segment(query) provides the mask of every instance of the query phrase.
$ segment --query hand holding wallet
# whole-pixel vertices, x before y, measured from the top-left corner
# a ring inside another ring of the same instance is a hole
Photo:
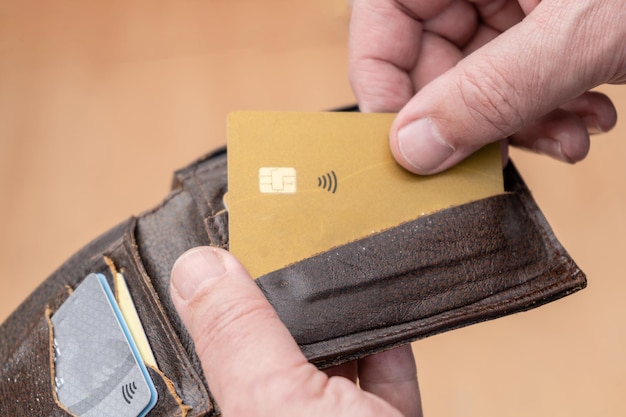
[[[356,416],[422,416],[420,396],[415,361],[410,344],[364,358],[355,363],[349,363],[324,373],[309,364],[296,343],[241,263],[230,253],[219,248],[199,247],[186,252],[177,261],[173,269],[171,295],[178,312],[193,339],[212,391],[224,415],[290,417],[298,415],[349,417]],[[242,400],[242,393],[251,393]],[[328,379],[330,375],[344,378]]]
[[[582,289],[587,284],[584,275],[557,240],[512,163],[504,168],[505,193],[442,210],[377,234],[333,249],[259,277],[256,282],[310,362],[323,369],[442,332],[536,307]],[[115,273],[123,273],[158,366],[147,368],[159,397],[149,416],[218,416],[219,410],[212,399],[191,339],[176,313],[169,294],[170,271],[176,259],[189,248],[204,245],[228,248],[228,215],[222,198],[227,189],[226,150],[221,148],[176,173],[170,194],[155,208],[118,225],[75,254],[35,290],[0,327],[0,405],[5,415],[68,415],[54,394],[54,330],[49,319],[89,273],[102,273],[115,292]]]

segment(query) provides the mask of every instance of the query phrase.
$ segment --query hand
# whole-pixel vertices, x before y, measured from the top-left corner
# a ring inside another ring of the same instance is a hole
[[[603,83],[626,83],[626,10],[623,0],[590,0],[586,1],[546,0],[354,0],[350,33],[350,76],[353,89],[363,111],[400,111],[390,131],[390,147],[399,163],[414,173],[427,174],[439,172],[455,164],[485,144],[509,137],[510,143],[572,163],[584,159],[589,149],[589,134],[607,131],[615,126],[617,115],[612,102],[605,95],[587,91]]]
[[[194,342],[210,388],[225,417],[250,416],[407,416],[421,416],[420,399],[413,356],[409,345],[363,359],[357,363],[347,364],[324,373],[308,362],[292,337],[260,290],[240,263],[226,251],[217,248],[201,247],[190,250],[181,256],[172,270],[171,293],[173,301]],[[358,373],[361,390],[350,379],[356,378]]]

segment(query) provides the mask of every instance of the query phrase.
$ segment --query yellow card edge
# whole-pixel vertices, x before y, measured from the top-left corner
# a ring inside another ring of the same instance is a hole
[[[114,275],[114,280],[117,291],[117,298],[118,305],[139,352],[142,359],[146,365],[158,369],[155,358],[141,322],[137,313],[136,308],[129,291],[124,276],[116,271]]]

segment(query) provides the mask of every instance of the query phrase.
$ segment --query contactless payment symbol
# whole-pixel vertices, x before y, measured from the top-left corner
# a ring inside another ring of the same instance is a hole
[[[259,170],[259,189],[261,193],[280,193],[291,194],[297,192],[296,169],[292,167],[261,167]]]
[[[317,186],[325,190],[334,194],[337,190],[338,181],[334,170],[331,171],[317,178]]]

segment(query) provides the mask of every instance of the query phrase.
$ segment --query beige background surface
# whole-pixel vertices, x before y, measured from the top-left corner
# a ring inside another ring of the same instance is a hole
[[[43,279],[80,247],[115,224],[156,204],[167,191],[172,171],[226,141],[225,114],[234,109],[288,110],[320,110],[354,102],[347,79],[346,47],[348,12],[343,0],[132,1],[58,1],[0,1],[0,320],[4,319]],[[429,338],[414,344],[427,416],[626,416],[626,321],[624,261],[626,257],[626,167],[621,161],[626,155],[626,125],[622,123],[613,132],[594,139],[591,154],[584,162],[572,167],[525,153],[514,152],[514,158],[563,244],[589,276],[588,290],[537,310]],[[626,87],[605,87],[622,113],[626,112]]]

